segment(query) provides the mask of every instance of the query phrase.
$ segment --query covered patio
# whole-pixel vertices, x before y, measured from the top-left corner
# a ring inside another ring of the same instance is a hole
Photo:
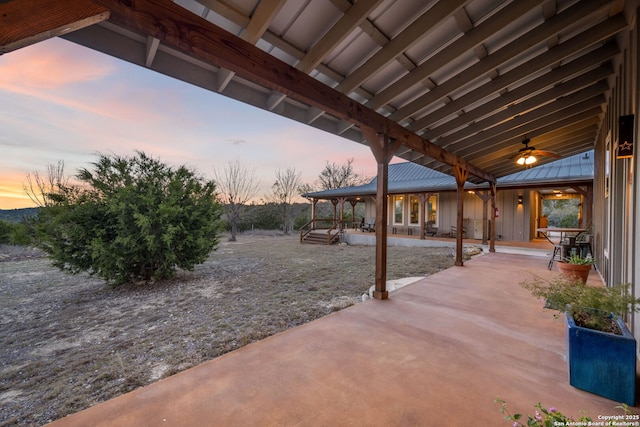
[[[513,157],[534,151],[566,157],[595,149],[594,210],[595,251],[608,284],[634,281],[638,270],[637,181],[639,162],[618,148],[621,118],[630,117],[638,111],[638,0],[504,1],[312,1],[299,8],[299,2],[267,1],[72,0],[61,5],[43,0],[12,0],[0,3],[0,27],[7,29],[0,39],[0,53],[7,53],[55,35],[371,147],[376,167],[376,299],[387,299],[386,270],[388,167],[393,156],[451,175],[456,181],[457,229],[463,229],[465,185],[487,185],[491,215],[495,215],[496,180],[522,169]],[[355,425],[502,425],[496,396],[508,401],[513,412],[531,412],[538,401],[578,417],[584,408],[592,418],[620,413],[613,402],[573,389],[567,383],[563,326],[517,283],[533,274],[548,275],[546,257],[492,252],[398,290],[388,301],[371,300],[251,345],[154,384],[59,421],[55,425]],[[462,236],[457,235],[456,260],[461,260]],[[640,326],[633,317],[631,327],[637,336]],[[540,163],[551,162],[551,157],[542,155]],[[629,141],[637,139],[637,124]]]
[[[538,275],[544,277],[558,273],[547,271],[545,257],[496,252],[483,255],[399,289],[386,301],[370,300],[253,344],[151,385],[54,422],[52,426],[101,426],[322,425],[362,425],[507,426],[494,399],[498,397],[506,400],[511,411],[533,413],[535,404],[541,402],[578,418],[583,410],[597,422],[599,416],[622,414],[617,403],[573,388],[568,384],[563,325],[520,285],[519,281]],[[593,270],[589,280],[595,284],[601,279]]]

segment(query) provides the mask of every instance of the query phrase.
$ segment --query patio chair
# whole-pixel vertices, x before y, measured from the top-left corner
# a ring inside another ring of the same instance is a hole
[[[438,228],[436,227],[434,227],[434,222],[432,221],[427,221],[426,224],[425,231],[425,235],[429,235],[434,236],[437,234],[438,230]]]
[[[458,234],[457,227],[455,226],[451,226],[450,231],[450,237],[457,237],[457,232]],[[466,235],[466,228],[463,227],[462,232],[462,237],[465,237]]]
[[[363,223],[362,230],[362,231],[375,232],[375,219],[373,218],[369,218],[367,222]]]

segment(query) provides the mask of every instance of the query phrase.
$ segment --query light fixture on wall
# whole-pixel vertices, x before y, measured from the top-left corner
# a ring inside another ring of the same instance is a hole
[[[518,205],[522,205],[523,203],[523,197],[522,195],[518,195]]]

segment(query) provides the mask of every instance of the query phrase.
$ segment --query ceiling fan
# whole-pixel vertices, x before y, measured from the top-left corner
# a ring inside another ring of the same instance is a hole
[[[522,143],[524,147],[520,149],[516,158],[516,163],[520,165],[529,166],[537,161],[537,156],[542,156],[556,158],[561,158],[560,155],[552,151],[543,150],[539,150],[534,147],[529,146],[530,139],[525,137]]]

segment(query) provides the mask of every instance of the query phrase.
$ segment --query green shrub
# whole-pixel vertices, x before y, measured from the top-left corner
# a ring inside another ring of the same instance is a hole
[[[13,224],[12,229],[9,235],[9,243],[13,245],[24,246],[32,246],[34,243],[34,233],[31,227],[30,227],[24,222]]]
[[[215,183],[206,181],[184,166],[174,169],[138,151],[137,156],[127,157],[100,155],[98,161],[93,164],[93,171],[82,169],[77,177],[83,185],[63,189],[53,205],[42,209],[37,224],[39,246],[48,253],[57,267],[73,273],[85,271],[117,284],[161,279],[174,276],[176,268],[192,270],[195,265],[204,262],[218,242],[219,222],[221,208],[215,197]]]
[[[12,226],[13,224],[3,220],[0,220],[0,244],[6,244],[10,243],[10,234],[12,230]]]
[[[0,244],[8,244],[22,246],[28,246],[33,244],[33,232],[24,221],[19,223],[11,222],[0,220]]]

